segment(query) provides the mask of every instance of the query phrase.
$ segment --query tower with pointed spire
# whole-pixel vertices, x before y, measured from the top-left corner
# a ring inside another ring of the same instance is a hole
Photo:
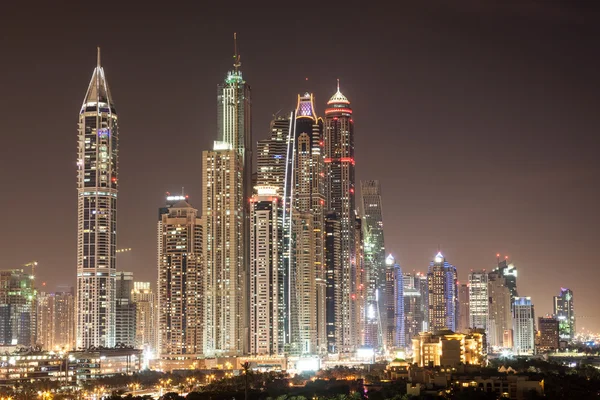
[[[117,113],[100,60],[100,48],[98,48],[97,65],[94,71],[79,113],[78,130],[77,186],[78,198],[77,257],[77,311],[76,348],[84,348],[95,346],[113,347],[115,343],[115,297],[117,214],[119,130]]]
[[[356,319],[356,306],[364,310],[364,305],[357,305],[355,281],[356,270],[355,243],[355,171],[354,148],[354,128],[350,103],[341,92],[338,78],[336,93],[328,100],[324,121],[324,147],[326,186],[326,202],[329,212],[337,213],[337,218],[340,222],[341,238],[341,265],[333,268],[339,269],[338,280],[334,285],[338,292],[335,296],[337,300],[339,311],[336,316],[338,320],[335,324],[338,330],[336,334],[337,348],[342,352],[351,352],[359,342],[358,337],[359,331]]]
[[[249,202],[251,195],[252,177],[251,106],[250,87],[242,78],[240,58],[237,51],[237,38],[234,33],[234,65],[218,88],[217,98],[218,102],[218,138],[212,150],[204,151],[202,155],[202,175],[203,179],[202,210],[204,227],[203,246],[206,276],[204,282],[204,338],[203,351],[206,356],[238,356],[248,352],[249,335],[248,299],[249,221]]]

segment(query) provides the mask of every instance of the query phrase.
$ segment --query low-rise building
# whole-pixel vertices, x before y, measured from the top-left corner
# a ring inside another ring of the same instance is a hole
[[[125,374],[129,375],[140,371],[142,367],[142,363],[143,351],[140,349],[118,348],[112,349],[90,349],[83,351],[69,352],[70,364],[74,369],[74,373],[78,382],[116,374]]]
[[[475,332],[470,334],[456,333],[449,331],[442,331],[435,334],[428,332],[421,332],[418,337],[413,338],[413,362],[419,366],[456,366],[462,364],[483,365],[485,362],[484,334]]]
[[[73,371],[69,366],[69,356],[65,353],[57,353],[44,351],[26,350],[22,350],[0,355],[0,387],[5,386],[13,386],[19,383],[31,382],[43,380],[59,381],[70,381],[73,375]]]
[[[544,387],[543,380],[530,380],[528,376],[506,375],[507,376],[477,377],[454,377],[452,384],[453,389],[460,392],[477,391],[495,394],[497,398],[505,398],[513,400],[523,400],[528,398],[529,394],[533,391],[542,396],[544,392]]]

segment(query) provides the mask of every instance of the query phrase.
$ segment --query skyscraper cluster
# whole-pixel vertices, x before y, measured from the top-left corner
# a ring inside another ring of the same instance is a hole
[[[196,360],[202,358],[253,356],[277,356],[308,357],[334,355],[340,359],[353,357],[361,347],[382,353],[411,347],[411,341],[422,332],[466,331],[485,333],[489,349],[513,348],[519,353],[532,352],[535,335],[532,300],[517,295],[515,266],[503,260],[493,271],[471,271],[467,284],[459,285],[457,269],[438,251],[425,273],[405,273],[394,257],[385,253],[381,185],[376,179],[356,183],[353,109],[338,87],[321,111],[314,95],[309,92],[297,95],[296,108],[271,120],[270,136],[256,143],[256,172],[253,168],[252,91],[242,74],[240,58],[236,50],[233,67],[217,87],[217,130],[212,148],[202,151],[201,166],[197,184],[202,188],[201,208],[194,208],[186,195],[167,195],[166,204],[158,209],[157,236],[157,289],[155,297],[149,282],[134,282],[133,275],[117,269],[116,254],[119,135],[117,113],[99,57],[78,118],[78,204],[76,322],[76,348],[127,346],[147,348],[163,360]],[[574,315],[570,290],[555,298],[555,312],[560,321],[561,337],[574,336]]]

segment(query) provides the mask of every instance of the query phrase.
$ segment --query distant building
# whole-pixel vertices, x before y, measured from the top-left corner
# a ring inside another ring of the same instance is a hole
[[[554,314],[559,323],[559,334],[561,340],[572,341],[575,335],[575,315],[573,299],[573,291],[566,288],[561,288],[559,296],[554,296]]]
[[[458,288],[459,315],[457,332],[466,333],[471,325],[469,321],[470,319],[469,286],[466,284],[461,284]]]
[[[404,309],[404,293],[403,295],[404,281],[402,271],[400,265],[396,263],[395,258],[390,254],[386,259],[387,272],[386,277],[386,288],[385,293],[387,297],[386,301],[387,313],[387,321],[388,325],[386,330],[387,338],[386,345],[388,349],[403,349],[406,345]]]
[[[74,349],[75,343],[75,314],[74,292],[72,287],[70,292],[66,292],[46,293],[42,292],[38,294],[37,307],[37,344],[41,345],[44,350],[64,350],[66,351]]]
[[[425,330],[424,328],[425,316],[423,304],[423,300],[425,296],[423,296],[420,289],[421,275],[419,274],[403,273],[404,286],[403,290],[404,302],[404,313],[406,344],[411,343],[412,338],[418,336],[419,333]]]
[[[32,346],[36,344],[36,299],[37,293],[34,287],[33,276],[30,275],[19,269],[0,271],[0,345],[13,345]]]
[[[509,338],[505,333],[507,331],[512,332],[511,295],[510,289],[506,283],[506,276],[499,270],[494,270],[488,276],[489,311],[488,320],[487,337],[490,348],[495,349],[508,348],[512,349],[512,333],[510,333],[510,340],[504,340]]]
[[[429,330],[434,333],[443,330],[448,330],[456,331],[458,324],[458,297],[457,272],[456,267],[447,262],[441,252],[438,252],[434,259],[430,264],[427,276],[428,283],[429,315]]]
[[[530,355],[534,354],[535,348],[535,324],[534,307],[529,297],[516,297],[513,306],[513,351],[515,355]]]
[[[456,333],[447,330],[435,335],[430,332],[422,332],[419,336],[412,339],[413,362],[422,367],[433,367],[438,366],[451,367],[455,367],[461,364],[481,365],[485,362],[484,335],[480,333],[472,333],[468,334]]]
[[[133,285],[132,300],[135,305],[136,316],[135,321],[136,325],[135,334],[135,349],[143,349],[145,353],[149,352],[153,354],[157,353],[157,307],[155,294],[152,290],[150,282],[142,282],[136,281]]]
[[[326,289],[327,347],[327,353],[337,353],[336,336],[336,326],[340,324],[338,310],[340,303],[337,298],[341,296],[341,292],[335,289],[336,276],[341,275],[341,246],[340,235],[341,235],[339,219],[335,213],[328,213],[325,219],[325,257],[326,279]]]
[[[557,350],[559,347],[559,321],[555,318],[547,316],[549,317],[540,317],[538,320],[538,331],[536,339],[536,348],[537,352],[545,352]]]
[[[477,329],[482,329],[487,331],[488,327],[489,304],[488,283],[488,275],[485,270],[481,271],[473,271],[468,275],[469,285],[469,327]]]
[[[506,286],[509,290],[511,298],[510,300],[511,308],[515,298],[518,296],[517,287],[517,269],[513,263],[508,261],[507,257],[505,260],[498,262],[498,267],[491,271],[498,275],[504,277]]]
[[[132,299],[133,283],[133,272],[117,272],[116,282],[115,309],[116,326],[115,335],[116,345],[121,345],[135,347],[136,329],[136,306]]]

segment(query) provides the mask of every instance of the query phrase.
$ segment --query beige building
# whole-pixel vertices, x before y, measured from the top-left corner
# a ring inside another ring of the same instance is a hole
[[[205,274],[202,258],[202,226],[196,210],[183,198],[173,200],[164,208],[159,211],[160,219],[158,223],[158,270],[159,324],[159,354],[161,358],[186,357],[193,358],[202,353],[202,330],[203,292],[202,280]]]
[[[512,348],[512,336],[505,333],[512,330],[511,297],[510,289],[507,285],[506,278],[497,271],[492,271],[488,277],[488,295],[490,300],[489,305],[489,315],[488,322],[487,337],[490,348],[494,349],[507,348]]]
[[[443,331],[436,335],[429,332],[421,332],[418,337],[412,338],[413,356],[413,362],[420,366],[448,366],[453,367],[463,364],[479,365],[485,363],[484,335],[480,333],[474,333],[466,334],[449,331]]]
[[[134,287],[132,293],[132,300],[136,306],[136,323],[135,348],[155,353],[157,349],[157,336],[156,332],[157,312],[157,307],[155,295],[151,288],[150,282],[134,282]]]
[[[75,301],[73,291],[69,292],[39,293],[37,297],[37,344],[41,345],[44,350],[61,350],[68,351],[73,349],[75,344]]]

